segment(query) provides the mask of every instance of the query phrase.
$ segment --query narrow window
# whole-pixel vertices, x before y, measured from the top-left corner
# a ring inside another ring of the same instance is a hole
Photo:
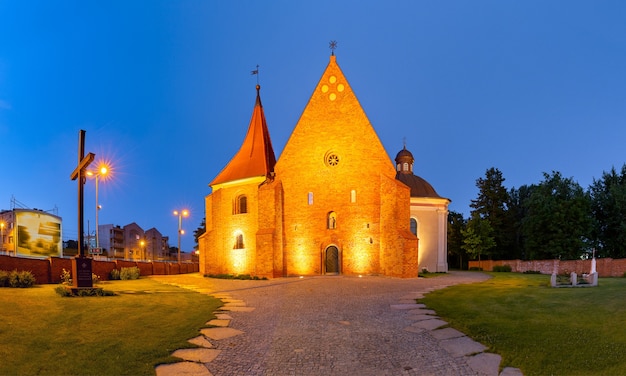
[[[239,213],[247,213],[247,198],[245,195],[241,195],[238,200],[239,204]]]
[[[410,229],[411,233],[413,233],[416,237],[417,235],[417,230],[418,224],[416,219],[415,218],[411,218],[410,221]]]
[[[356,190],[351,190],[351,203],[355,203],[356,201]]]
[[[243,214],[247,213],[247,196],[243,195],[241,195],[236,197],[235,201],[233,203],[233,214]]]
[[[308,205],[312,205],[313,203],[313,192],[309,192],[308,195]]]
[[[237,234],[235,238],[235,242],[234,249],[242,249],[244,248],[243,235],[244,234]]]
[[[406,161],[404,164],[403,162],[403,171],[409,171],[409,165]]]
[[[330,229],[336,229],[337,223],[337,217],[335,212],[330,212],[328,213],[327,224],[327,228]]]

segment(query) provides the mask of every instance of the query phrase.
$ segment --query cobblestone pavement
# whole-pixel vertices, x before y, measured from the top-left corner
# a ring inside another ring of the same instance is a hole
[[[221,298],[226,304],[213,325],[229,327],[215,330],[231,330],[213,337],[206,332],[208,345],[213,351],[210,361],[195,360],[198,369],[170,371],[169,374],[208,375],[459,375],[498,374],[499,356],[481,352],[486,348],[452,329],[432,330],[446,323],[433,316],[435,312],[415,303],[415,299],[430,291],[456,284],[483,281],[490,277],[481,273],[452,272],[436,278],[402,279],[379,277],[324,276],[299,278],[283,278],[266,281],[248,281],[208,279],[196,274],[184,276],[159,276],[153,278],[165,283],[173,283]],[[165,368],[157,369],[157,375],[167,375]],[[522,374],[510,369],[501,374]],[[493,364],[485,372],[485,364]],[[482,356],[472,359],[475,352]]]

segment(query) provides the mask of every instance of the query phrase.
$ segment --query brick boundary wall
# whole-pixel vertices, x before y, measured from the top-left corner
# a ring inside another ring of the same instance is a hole
[[[63,268],[71,272],[72,268],[72,260],[68,258],[51,257],[46,259],[41,259],[17,257],[5,255],[0,255],[0,270],[11,271],[15,270],[32,272],[35,277],[37,284],[41,284],[60,283]],[[140,271],[140,276],[182,274],[199,272],[199,263],[184,263],[180,264],[173,262],[137,262],[125,260],[106,261],[98,260],[92,260],[92,272],[99,276],[100,280],[109,280],[110,272],[114,269],[120,270],[124,267],[138,267]]]
[[[552,274],[555,270],[557,274],[568,274],[575,271],[577,274],[590,273],[591,269],[591,260],[533,260],[529,261],[517,260],[483,260],[481,261],[469,261],[469,268],[480,267],[485,271],[492,271],[494,266],[500,266],[507,265],[511,266],[513,272],[538,271],[544,274]],[[626,270],[626,259],[598,258],[596,261],[596,269],[599,277],[623,277]]]

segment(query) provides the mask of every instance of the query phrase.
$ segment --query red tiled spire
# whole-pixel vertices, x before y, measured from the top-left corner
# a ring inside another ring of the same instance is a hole
[[[273,173],[276,160],[265,118],[260,96],[260,86],[256,85],[257,95],[255,105],[247,134],[238,152],[225,167],[209,185],[211,186],[242,179],[261,176],[268,176]]]

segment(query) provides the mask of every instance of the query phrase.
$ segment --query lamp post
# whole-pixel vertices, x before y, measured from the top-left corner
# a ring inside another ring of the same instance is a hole
[[[99,248],[99,210],[101,209],[101,205],[99,204],[98,193],[98,182],[100,176],[104,177],[108,173],[108,169],[105,165],[101,165],[97,172],[89,171],[88,170],[87,175],[95,177],[95,186],[96,208],[96,224],[95,235],[96,245],[95,243],[96,248]]]
[[[188,210],[184,209],[179,211],[178,210],[174,211],[173,214],[178,217],[178,263],[182,262],[181,261],[181,253],[180,249],[181,245],[181,235],[184,234],[184,230],[182,230],[182,219],[183,217],[187,217],[189,214]]]

